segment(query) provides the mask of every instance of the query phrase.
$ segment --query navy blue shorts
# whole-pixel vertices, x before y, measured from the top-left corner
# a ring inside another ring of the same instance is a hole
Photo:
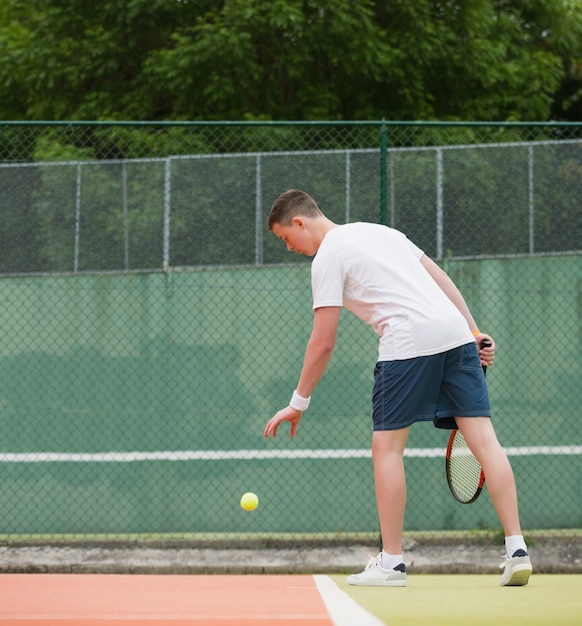
[[[433,421],[436,427],[452,429],[456,427],[454,417],[473,417],[490,416],[490,404],[486,382],[480,362],[476,342],[471,342],[460,347],[435,355],[404,360],[378,362],[375,367],[373,397],[373,431],[393,430],[405,428],[419,421]]]

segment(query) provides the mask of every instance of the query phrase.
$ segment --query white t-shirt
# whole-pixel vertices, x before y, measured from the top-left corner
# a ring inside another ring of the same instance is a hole
[[[401,232],[381,225],[368,223],[352,223],[336,227],[327,233],[312,263],[311,274],[314,309],[327,306],[343,306],[372,326],[380,338],[378,361],[406,359],[436,354],[474,341],[467,322],[419,261],[424,253]]]

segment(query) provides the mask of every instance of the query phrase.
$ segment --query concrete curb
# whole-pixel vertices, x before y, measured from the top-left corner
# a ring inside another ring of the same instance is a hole
[[[119,574],[270,574],[295,573],[351,573],[361,571],[370,556],[377,553],[378,547],[361,545],[331,547],[231,549],[190,547],[90,546],[0,546],[0,573],[96,573]],[[424,545],[409,542],[405,554],[409,574],[442,573],[461,573],[470,574],[499,573],[498,567],[502,560],[502,549],[496,546],[463,544],[453,545]],[[575,538],[570,540],[548,540],[530,545],[529,550],[535,573],[582,573],[582,540]]]

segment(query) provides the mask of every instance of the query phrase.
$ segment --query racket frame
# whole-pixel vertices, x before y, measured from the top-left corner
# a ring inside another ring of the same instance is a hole
[[[446,452],[446,477],[450,492],[457,501],[463,504],[469,504],[475,502],[481,493],[485,482],[485,476],[483,470],[466,443],[462,434],[458,428],[455,428],[450,435]],[[469,453],[474,459],[480,470],[479,479],[473,496],[469,499],[463,498],[454,487],[451,475],[451,457],[456,438],[461,438]],[[481,342],[480,347],[486,347],[492,344],[489,340],[485,339]],[[484,375],[486,376],[487,366],[482,366]]]
[[[485,475],[478,461],[472,454],[469,449],[460,430],[454,429],[449,438],[446,454],[446,477],[450,492],[457,501],[463,504],[469,504],[474,502],[479,496],[483,488],[485,481]],[[452,450],[456,440],[460,438],[463,441],[469,455],[473,456],[474,461],[479,467],[479,479],[474,493],[472,497],[468,499],[461,496],[459,492],[455,487],[451,474],[451,460]]]

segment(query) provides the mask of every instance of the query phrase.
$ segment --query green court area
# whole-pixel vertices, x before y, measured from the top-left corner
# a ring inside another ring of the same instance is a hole
[[[381,620],[388,626],[491,626],[495,625],[518,626],[579,626],[582,622],[582,575],[534,574],[526,587],[498,587],[498,575],[423,575],[409,576],[407,588],[395,588],[353,587],[347,584],[345,576],[335,575],[331,577],[337,585],[360,605]]]

